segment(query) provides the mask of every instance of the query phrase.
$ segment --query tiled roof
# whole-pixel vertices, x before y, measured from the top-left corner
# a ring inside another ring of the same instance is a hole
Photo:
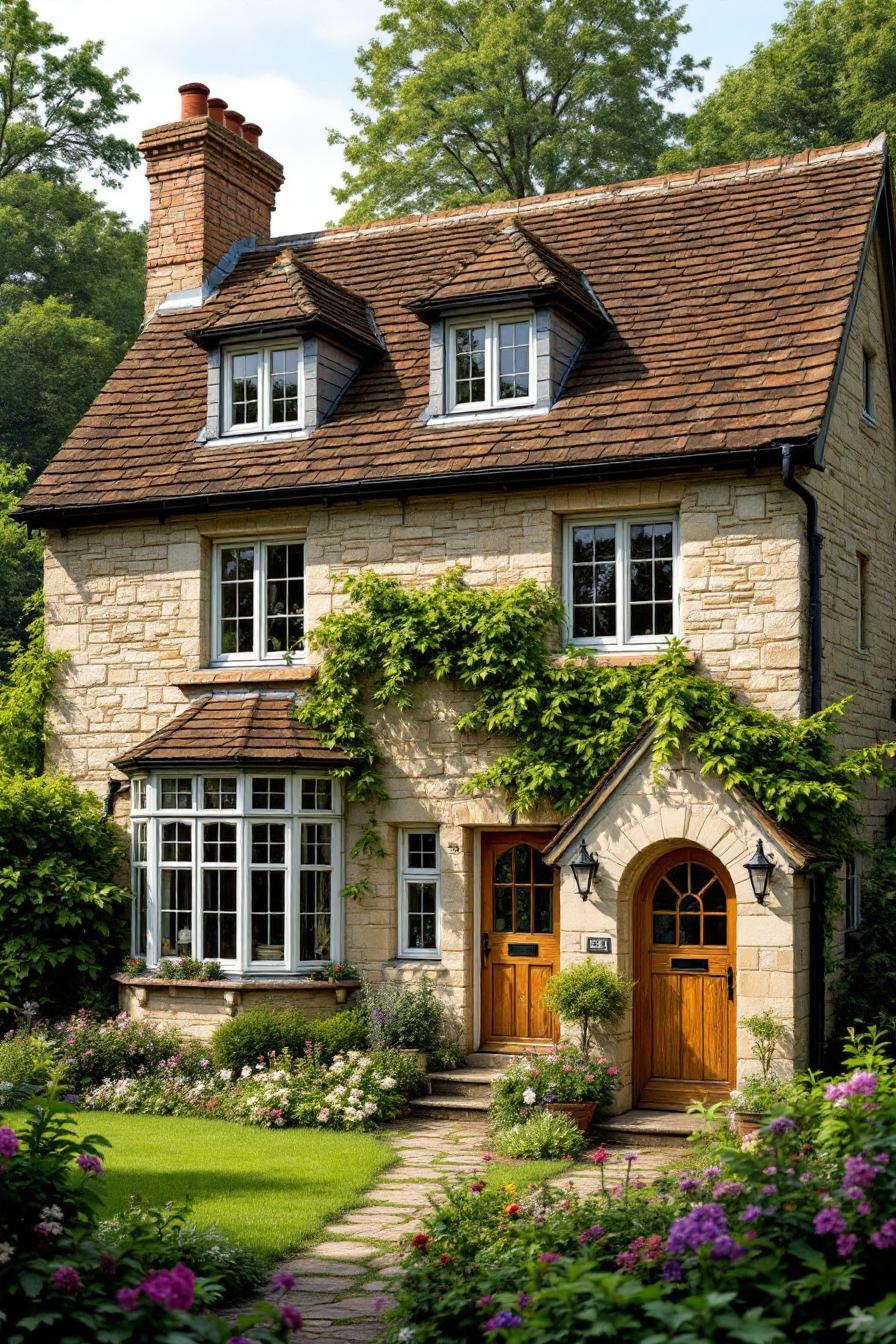
[[[243,287],[229,305],[216,311],[208,322],[190,334],[203,341],[224,337],[249,328],[280,323],[308,326],[321,325],[342,334],[352,342],[380,350],[365,300],[349,289],[320,274],[310,266],[297,262],[292,250],[284,249],[250,287]]]
[[[500,227],[471,258],[463,260],[457,271],[427,296],[408,305],[416,312],[440,311],[466,302],[487,300],[490,296],[524,294],[559,300],[591,320],[605,319],[606,315],[581,273],[515,220],[511,219]]]
[[[351,759],[343,753],[324,747],[316,733],[295,717],[295,697],[290,694],[251,693],[235,695],[208,695],[200,697],[174,719],[113,762],[122,771],[159,766],[186,767],[209,765],[227,765],[233,767],[260,765],[282,768],[295,768],[306,765],[326,768],[344,765]]]
[[[206,416],[206,356],[185,334],[248,301],[288,240],[278,240],[243,258],[205,311],[154,316],[66,444],[25,498],[25,516],[52,523],[54,507],[80,517],[103,505],[122,511],[216,505],[232,498],[335,497],[341,491],[400,489],[446,480],[463,487],[533,471],[641,469],[639,463],[715,457],[790,442],[812,442],[822,423],[872,215],[887,163],[883,140],[779,159],[511,203],[506,202],[302,236],[287,242],[299,261],[370,302],[386,355],[362,368],[326,422],[307,436],[273,442],[196,444]],[[425,423],[429,370],[428,329],[407,307],[428,283],[431,293],[457,273],[459,259],[476,257],[508,214],[590,283],[615,324],[584,349],[550,413],[452,425]]]

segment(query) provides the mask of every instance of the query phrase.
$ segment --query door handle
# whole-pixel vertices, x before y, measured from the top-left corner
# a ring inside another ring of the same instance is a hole
[[[728,999],[733,1002],[734,998],[734,974],[732,966],[728,966],[726,975]]]
[[[490,952],[490,942],[488,932],[483,932],[482,937],[482,965],[485,969]]]

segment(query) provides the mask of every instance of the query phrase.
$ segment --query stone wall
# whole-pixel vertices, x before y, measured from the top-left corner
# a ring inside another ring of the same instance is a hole
[[[118,985],[119,1007],[132,1018],[176,1027],[187,1037],[209,1040],[218,1025],[250,1009],[261,1008],[298,1008],[309,1019],[327,1016],[340,1009],[340,1001],[350,1003],[356,998],[356,990],[348,988],[338,989],[325,985],[297,988],[272,986],[242,991],[238,984],[160,983],[156,981],[148,984],[120,979]]]

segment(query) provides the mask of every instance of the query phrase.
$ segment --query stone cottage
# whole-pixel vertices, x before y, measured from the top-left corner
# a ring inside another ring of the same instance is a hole
[[[589,953],[638,982],[616,1049],[625,1080],[618,1104],[683,1107],[693,1096],[720,1097],[752,1068],[739,1017],[770,1005],[786,1017],[793,1065],[816,1055],[825,1030],[821,926],[814,856],[748,799],[704,779],[686,755],[654,782],[647,736],[633,745],[572,816],[513,817],[501,796],[465,796],[457,787],[498,750],[453,729],[465,696],[442,685],[423,688],[411,713],[377,716],[389,800],[379,810],[388,853],[370,867],[372,890],[359,904],[340,900],[367,809],[349,805],[335,771],[346,762],[302,723],[302,700],[317,671],[305,637],[340,598],[333,581],[369,567],[414,585],[463,564],[469,585],[504,586],[529,577],[562,593],[576,654],[615,664],[648,660],[679,634],[702,670],[779,715],[796,715],[850,693],[847,746],[893,735],[896,472],[892,394],[893,254],[889,160],[883,139],[776,159],[303,234],[271,235],[282,166],[259,147],[259,130],[197,84],[182,87],[182,119],[147,132],[142,143],[150,186],[146,322],[137,341],[21,507],[19,517],[45,532],[48,642],[69,654],[53,708],[51,763],[105,797],[132,840],[133,950],[149,964],[184,955],[221,962],[220,984],[167,987],[150,978],[122,992],[128,1009],[207,1031],[219,1017],[263,1001],[329,1009],[338,989],[308,982],[313,969],[344,957],[374,976],[431,976],[458,1012],[468,1047],[509,1052],[551,1044],[558,1027],[540,1002],[551,972]],[[759,900],[745,865],[759,846],[775,865]],[[850,921],[860,919],[860,870],[853,863],[842,876]],[[892,803],[875,791],[864,808],[870,838]],[[583,847],[600,861],[596,876],[573,866]]]

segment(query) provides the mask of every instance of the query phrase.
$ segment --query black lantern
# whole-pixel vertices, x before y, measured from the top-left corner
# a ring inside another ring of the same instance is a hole
[[[582,838],[577,856],[570,865],[579,894],[583,901],[587,900],[592,888],[599,864],[598,858],[590,853]]]
[[[755,897],[760,904],[764,903],[768,888],[771,875],[776,865],[772,859],[765,853],[762,841],[760,837],[753,857],[744,865],[748,872]]]

